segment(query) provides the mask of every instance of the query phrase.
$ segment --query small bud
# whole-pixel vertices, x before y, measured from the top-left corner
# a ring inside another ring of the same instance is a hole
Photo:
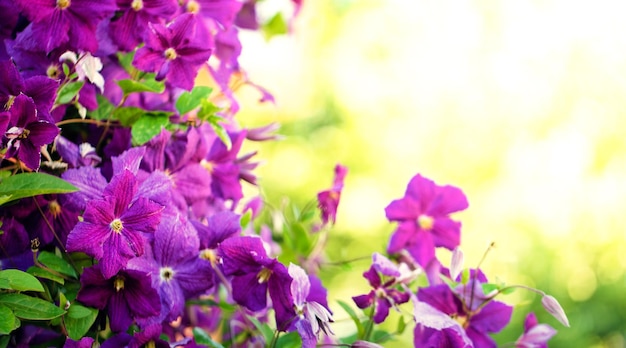
[[[542,304],[545,309],[554,317],[566,327],[570,327],[568,319],[562,307],[554,297],[549,295],[545,295],[542,299]]]
[[[463,267],[464,255],[460,248],[456,247],[453,252],[452,255],[451,265],[450,270],[450,275],[452,280],[454,280],[459,276],[461,272]]]

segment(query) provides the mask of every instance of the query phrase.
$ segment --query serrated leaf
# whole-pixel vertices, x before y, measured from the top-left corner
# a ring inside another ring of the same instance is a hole
[[[113,119],[119,120],[122,126],[127,127],[131,126],[141,118],[147,112],[141,108],[135,107],[121,107],[114,110],[113,115]]]
[[[0,294],[0,303],[11,309],[17,318],[30,320],[48,320],[64,315],[65,311],[51,303],[38,298],[19,293],[8,293],[4,294]]]
[[[191,92],[183,92],[179,97],[176,102],[175,106],[180,115],[185,114],[195,109],[201,105],[203,100],[207,98],[210,94],[212,92],[212,88],[205,86],[195,86]]]
[[[364,332],[364,328],[359,317],[358,316],[354,311],[346,302],[339,300],[337,302],[350,317],[356,325],[359,338]]]
[[[78,340],[84,336],[94,323],[98,315],[98,310],[94,308],[85,307],[75,302],[70,305],[67,313],[64,318],[65,327],[69,337],[75,340]]]
[[[18,291],[29,291],[44,292],[43,286],[41,284],[35,277],[25,272],[15,269],[8,269],[0,271],[0,287],[6,289],[10,289]],[[8,285],[8,288],[3,286]]]
[[[51,280],[58,283],[62,285],[64,284],[64,279],[61,277],[50,272],[46,270],[35,266],[31,266],[31,267],[27,269],[27,273],[28,273],[36,277]]]
[[[277,339],[276,343],[276,347],[279,348],[298,348],[302,347],[302,340],[300,336],[297,331],[293,331],[282,335]]]
[[[259,331],[263,336],[266,342],[271,342],[273,338],[274,332],[269,326],[269,325],[265,323],[261,323],[258,319],[252,316],[248,315],[247,317],[249,321],[253,323],[253,324]]]
[[[9,201],[17,200],[22,198],[45,194],[60,193],[66,193],[78,191],[77,188],[61,178],[47,174],[41,173],[20,173],[4,179],[0,183],[0,196],[11,196]]]
[[[18,318],[16,318],[12,310],[8,307],[0,304],[0,335],[7,335],[11,332],[16,329],[20,326],[20,322]]]
[[[131,133],[134,144],[139,145],[143,145],[161,132],[162,128],[164,128],[169,122],[169,117],[163,114],[155,115],[146,114],[134,123],[131,129]]]
[[[148,78],[142,81],[138,81],[127,79],[117,81],[117,83],[123,91],[124,95],[128,95],[132,93],[144,92],[161,93],[165,90],[165,84],[161,81],[157,81],[153,79]]]
[[[98,109],[89,112],[90,117],[96,120],[104,120],[112,118],[115,107],[107,98],[102,95],[98,94],[96,97],[98,104]]]
[[[194,327],[192,330],[195,342],[199,344],[205,345],[212,348],[224,348],[224,346],[219,343],[214,341],[207,332],[198,327]]]
[[[77,278],[77,274],[74,268],[64,259],[60,257],[53,253],[46,251],[41,251],[38,257],[38,261],[43,264],[47,267],[59,273],[76,278]]]
[[[58,90],[56,99],[55,104],[60,105],[67,104],[71,102],[78,94],[85,83],[84,81],[74,81],[76,82],[71,82],[64,85]]]

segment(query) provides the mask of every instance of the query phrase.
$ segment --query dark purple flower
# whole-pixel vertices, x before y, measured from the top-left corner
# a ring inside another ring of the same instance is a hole
[[[85,142],[78,145],[62,136],[58,136],[56,139],[55,144],[56,149],[62,160],[68,164],[70,168],[75,168],[85,166],[95,167],[103,160],[97,154],[95,148],[89,143]]]
[[[183,216],[177,213],[165,213],[161,222],[154,235],[152,246],[144,256],[133,260],[129,262],[129,268],[141,270],[152,274],[152,284],[158,291],[161,298],[162,310],[160,317],[171,321],[182,315],[186,300],[208,292],[215,284],[213,269],[210,262],[199,257],[199,242],[196,230]]]
[[[413,295],[414,309],[414,318],[416,322],[416,326],[414,330],[414,347],[420,347],[453,348],[474,348],[474,346],[461,325],[456,320],[425,302],[419,302]]]
[[[0,61],[0,110],[3,105],[5,110],[8,110],[14,101],[14,98],[18,96],[22,93],[29,97],[34,101],[38,114],[38,118],[43,120],[50,121],[50,111],[56,97],[56,91],[58,87],[58,82],[50,78],[43,76],[35,76],[24,79],[20,74],[16,66],[12,60]]]
[[[122,51],[132,51],[143,39],[144,35],[148,29],[148,23],[160,23],[165,19],[169,19],[176,11],[178,7],[175,0],[116,0],[117,4],[122,13],[120,17],[110,23],[110,36]]]
[[[95,53],[98,47],[98,40],[96,33],[98,23],[112,14],[116,9],[115,0],[41,0],[36,2],[29,0],[13,0],[32,23],[17,37],[22,36],[21,43],[27,50],[36,50],[43,48],[48,53],[66,43],[74,51],[81,50]]]
[[[91,337],[84,337],[77,341],[69,338],[68,338],[65,343],[64,342],[63,348],[91,348],[94,341],[95,340]]]
[[[135,270],[123,270],[109,279],[103,277],[100,264],[85,269],[81,277],[81,287],[76,299],[87,305],[100,309],[107,308],[111,330],[115,332],[126,331],[136,318],[145,318],[158,315],[161,307],[158,293],[151,285],[151,278],[149,274]]]
[[[192,221],[193,226],[195,227],[198,233],[200,250],[201,250],[201,257],[210,261],[215,264],[217,256],[215,251],[220,243],[228,238],[232,237],[241,232],[240,220],[240,216],[230,211],[223,211],[211,215],[207,220],[206,226],[198,221]]]
[[[290,286],[292,280],[285,266],[276,260],[268,257],[261,239],[257,237],[235,237],[224,240],[219,246],[218,251],[221,261],[223,272],[226,276],[231,276],[232,292],[233,298],[236,302],[252,311],[261,311],[267,307],[267,296],[268,290],[276,315],[276,324],[279,331],[285,331],[294,317],[293,302]]]
[[[72,230],[79,220],[79,212],[65,204],[66,198],[64,195],[51,194],[51,195],[38,196],[34,197],[36,203],[38,208],[32,212],[25,221],[25,225],[31,233],[39,239],[42,246],[53,242],[63,248],[65,246],[68,233]]]
[[[38,119],[34,103],[32,99],[23,94],[21,94],[14,98],[10,109],[11,117],[5,135],[7,149],[6,158],[16,157],[26,165],[29,169],[36,170],[39,168],[41,159],[40,147],[51,143],[59,133],[59,129],[56,125]]]
[[[318,199],[318,207],[320,208],[322,215],[322,222],[324,226],[330,221],[333,225],[336,220],[336,215],[345,178],[347,171],[347,167],[337,164],[334,170],[335,174],[332,188],[318,193],[317,197]]]
[[[196,76],[200,66],[208,61],[212,50],[205,44],[198,41],[195,35],[197,23],[194,14],[184,14],[179,16],[166,26],[159,24],[149,24],[150,29],[146,41],[146,45],[138,50],[133,61],[134,65],[140,70],[157,73],[157,80],[167,79],[172,86],[191,90]]]
[[[185,2],[184,9],[188,12],[198,14],[207,20],[213,20],[219,23],[223,27],[230,27],[233,23],[236,16],[242,5],[241,1],[233,0],[188,0]]]
[[[461,190],[452,186],[440,186],[418,174],[412,178],[409,183],[404,197],[391,202],[385,209],[386,215],[389,220],[399,222],[398,228],[391,237],[388,248],[388,253],[396,253],[404,249],[408,250],[415,260],[423,267],[427,266],[431,260],[435,258],[435,247],[444,247],[451,250],[460,244],[460,223],[451,219],[449,214],[465,209],[468,205],[466,198]]]
[[[399,279],[403,279],[402,274],[396,265],[380,254],[376,253],[373,256],[373,263],[369,270],[362,274],[366,278],[373,289],[367,294],[352,297],[357,307],[363,309],[375,305],[375,313],[373,318],[374,322],[378,324],[383,322],[389,314],[389,309],[397,305],[408,302],[410,298],[409,293],[395,289]]]
[[[437,285],[419,289],[417,296],[418,300],[428,304],[460,324],[463,329],[475,347],[496,347],[495,342],[489,337],[488,333],[496,333],[503,329],[511,319],[512,307],[500,302],[492,300],[483,294],[481,283],[487,280],[481,276],[471,277],[469,283],[464,286],[460,286],[453,291],[447,284]],[[441,335],[441,332],[437,333],[426,330],[422,333],[422,339],[430,339],[428,335],[432,334]]]
[[[534,313],[530,312],[527,316],[524,323],[524,332],[515,343],[515,348],[548,348],[547,341],[555,335],[557,331],[547,324],[539,324]]]
[[[102,266],[102,272],[105,278],[109,278],[125,267],[129,259],[143,254],[145,241],[142,233],[153,233],[160,221],[162,206],[144,197],[136,197],[138,186],[136,178],[130,171],[126,170],[113,177],[104,190],[104,198],[91,200],[87,206],[83,217],[85,221],[79,222],[67,237],[67,250],[71,252],[78,251],[84,252],[98,260]]]

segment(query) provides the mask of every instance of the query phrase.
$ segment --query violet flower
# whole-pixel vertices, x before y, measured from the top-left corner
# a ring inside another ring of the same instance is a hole
[[[78,223],[67,237],[67,250],[71,252],[78,251],[83,252],[97,259],[102,266],[102,272],[105,278],[110,278],[127,265],[128,260],[143,254],[145,241],[142,233],[153,233],[160,221],[162,206],[144,197],[136,197],[138,186],[135,176],[127,169],[112,178],[111,182],[104,188],[104,198],[90,201],[83,216],[84,221]]]
[[[267,307],[267,293],[269,293],[276,315],[276,324],[279,331],[285,331],[294,317],[293,302],[290,286],[292,280],[285,266],[276,260],[268,257],[262,241],[259,237],[234,237],[225,240],[218,246],[218,255],[220,256],[223,273],[227,276],[232,276],[231,284],[233,300],[252,311],[261,311]]]
[[[515,343],[515,348],[548,348],[547,341],[555,335],[557,331],[548,324],[539,324],[534,313],[530,312],[527,316],[524,323],[524,332]]]
[[[138,50],[132,64],[139,69],[144,71],[157,73],[157,80],[167,79],[172,86],[191,90],[196,76],[200,66],[208,60],[211,54],[211,49],[197,40],[195,33],[197,24],[193,14],[184,14],[179,16],[166,26],[159,24],[150,23],[145,46]]]
[[[122,12],[120,17],[110,23],[109,27],[112,40],[123,51],[132,51],[137,45],[143,41],[143,38],[148,29],[148,23],[160,23],[165,19],[169,19],[176,11],[178,7],[175,0],[116,0],[117,5]]]
[[[111,330],[115,332],[126,331],[137,318],[145,318],[158,315],[161,309],[159,294],[151,285],[151,278],[149,274],[135,270],[124,270],[109,279],[103,278],[101,266],[98,264],[85,269],[81,277],[81,287],[76,298],[86,305],[101,309],[107,308]]]
[[[412,178],[407,187],[406,192],[403,198],[392,201],[385,209],[386,215],[389,220],[399,222],[398,227],[392,236],[388,248],[388,253],[395,253],[406,249],[421,266],[426,267],[435,256],[435,247],[444,247],[451,250],[460,244],[460,231],[461,223],[450,219],[449,214],[465,209],[468,205],[467,199],[461,190],[453,186],[440,186],[418,174]]]
[[[375,305],[375,313],[373,319],[374,323],[379,324],[385,320],[389,313],[390,308],[409,301],[410,297],[409,293],[395,289],[398,284],[398,279],[403,279],[402,274],[396,265],[380,254],[376,253],[373,256],[373,263],[368,271],[362,274],[366,278],[373,289],[367,294],[352,297],[357,307],[363,309]]]
[[[52,143],[59,132],[59,128],[55,125],[38,119],[34,101],[22,93],[13,99],[13,103],[9,111],[11,114],[11,120],[9,121],[5,135],[7,149],[6,158],[16,157],[32,170],[38,170],[41,160],[40,147]]]
[[[337,164],[334,170],[335,174],[332,188],[318,193],[317,197],[318,201],[318,207],[320,208],[322,216],[322,222],[324,226],[330,221],[333,225],[336,220],[336,215],[344,182],[348,169],[344,165]]]

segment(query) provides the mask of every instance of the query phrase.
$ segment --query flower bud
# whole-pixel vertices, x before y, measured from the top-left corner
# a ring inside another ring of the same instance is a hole
[[[545,295],[542,299],[542,304],[545,309],[554,317],[565,326],[570,327],[568,319],[562,307],[554,297],[549,295]]]

